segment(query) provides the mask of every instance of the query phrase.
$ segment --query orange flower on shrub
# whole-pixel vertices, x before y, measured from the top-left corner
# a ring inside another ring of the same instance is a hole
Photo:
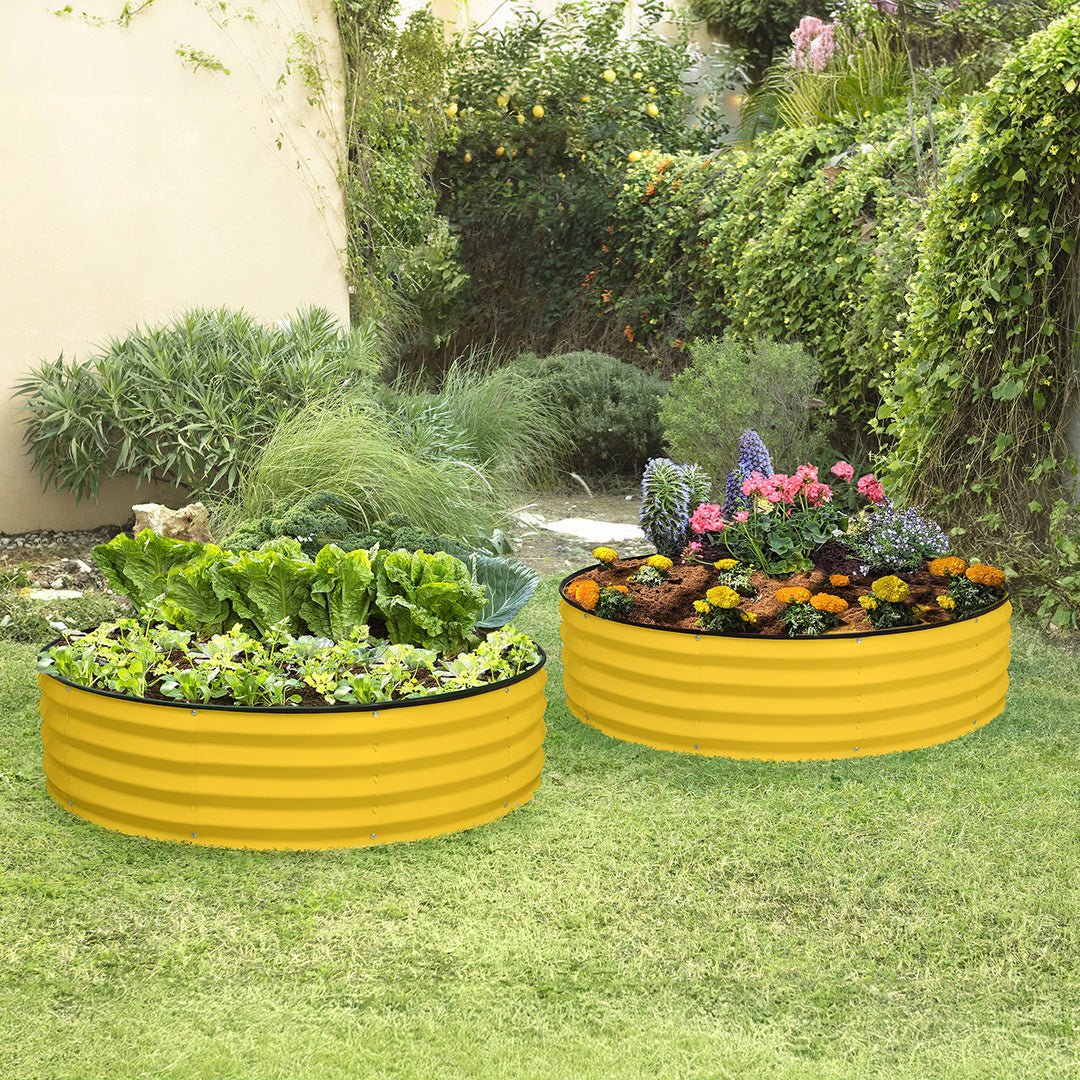
[[[775,595],[778,602],[785,604],[802,603],[809,601],[811,598],[811,594],[809,590],[800,586],[789,586],[778,589]]]
[[[613,591],[618,592],[625,595],[629,595],[629,588],[625,585],[614,585],[608,587]]]
[[[835,587],[843,587],[850,584],[850,580],[849,576],[842,574],[832,574],[829,578],[830,584]]]
[[[819,593],[810,598],[810,604],[817,610],[833,614],[839,614],[847,610],[848,606],[847,602],[840,597],[826,593]]]
[[[965,576],[974,583],[992,588],[1001,588],[1005,582],[1005,574],[1001,569],[987,564],[976,563],[968,567]]]
[[[600,588],[597,582],[591,579],[585,578],[570,583],[566,589],[566,597],[588,611],[593,611],[596,607],[600,597]]]
[[[963,575],[967,569],[967,563],[961,558],[954,556],[948,556],[931,560],[928,564],[928,570],[935,577],[949,577]]]
[[[631,325],[628,324],[624,329],[623,333],[626,338],[628,342],[633,343],[634,339],[634,333]]]

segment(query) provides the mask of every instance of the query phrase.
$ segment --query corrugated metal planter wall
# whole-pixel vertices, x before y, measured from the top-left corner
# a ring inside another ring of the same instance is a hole
[[[44,762],[48,792],[59,805],[88,820],[128,834],[230,848],[317,849],[367,846],[433,836],[465,829],[500,817],[529,800],[540,784],[543,754],[546,671],[540,666],[515,679],[458,694],[371,707],[248,709],[142,701],[74,686],[52,676],[40,675]]]
[[[952,623],[860,635],[844,634],[802,639],[727,636],[636,626],[595,617],[563,598],[561,604],[565,692],[570,711],[580,720],[614,737],[660,749],[734,758],[790,761],[860,757],[923,747],[951,740],[983,726],[1004,710],[1008,678],[1011,607],[1007,599],[978,617]]]

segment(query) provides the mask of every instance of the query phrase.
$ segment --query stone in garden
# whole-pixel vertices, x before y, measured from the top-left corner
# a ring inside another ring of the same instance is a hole
[[[545,522],[540,527],[546,530],[579,539],[591,544],[599,544],[607,542],[617,542],[644,539],[644,534],[638,527],[630,524],[601,521],[585,518],[568,518],[552,522]]]
[[[214,542],[210,531],[208,509],[200,502],[196,502],[175,510],[161,504],[140,504],[132,506],[135,516],[135,533],[148,529],[166,538],[207,543]]]

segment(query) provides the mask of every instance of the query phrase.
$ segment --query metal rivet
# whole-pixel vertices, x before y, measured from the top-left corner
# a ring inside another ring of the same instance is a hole
[[[504,801],[504,808],[508,807],[508,801]]]
[[[197,710],[195,709],[191,709],[190,712],[191,716],[193,716],[193,717],[197,715]]]
[[[856,642],[856,644],[862,644],[862,638],[858,638]]]
[[[694,744],[694,748],[695,750],[699,750],[700,748],[699,744]]]
[[[372,714],[373,718],[377,718],[379,714],[377,709]]]
[[[192,832],[191,834],[192,838],[197,838],[197,834],[196,832]]]
[[[980,621],[979,618],[980,617],[976,617],[974,621],[977,623]]]
[[[66,692],[70,693],[72,687],[68,686],[64,688]]]
[[[69,806],[73,806],[73,801],[69,799],[67,805]]]
[[[504,692],[508,694],[510,692],[510,688],[508,687],[506,687]]]
[[[371,835],[370,833],[370,838],[374,840],[376,837],[376,833],[372,833]]]
[[[854,752],[858,752],[859,751],[859,747],[857,746],[854,747]]]
[[[699,641],[701,640],[701,636],[699,635],[695,635],[695,641]]]

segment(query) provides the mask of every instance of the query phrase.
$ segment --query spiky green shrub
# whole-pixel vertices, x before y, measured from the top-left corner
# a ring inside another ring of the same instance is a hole
[[[241,471],[280,422],[313,398],[339,393],[344,388],[370,385],[383,363],[380,345],[371,332],[344,332],[331,315],[315,307],[272,327],[264,326],[245,312],[193,309],[162,326],[135,329],[79,363],[61,357],[41,364],[14,388],[25,409],[24,439],[43,482],[81,498],[95,497],[102,481],[118,474],[134,475],[140,482],[162,481],[199,494],[229,492],[237,487]]]

